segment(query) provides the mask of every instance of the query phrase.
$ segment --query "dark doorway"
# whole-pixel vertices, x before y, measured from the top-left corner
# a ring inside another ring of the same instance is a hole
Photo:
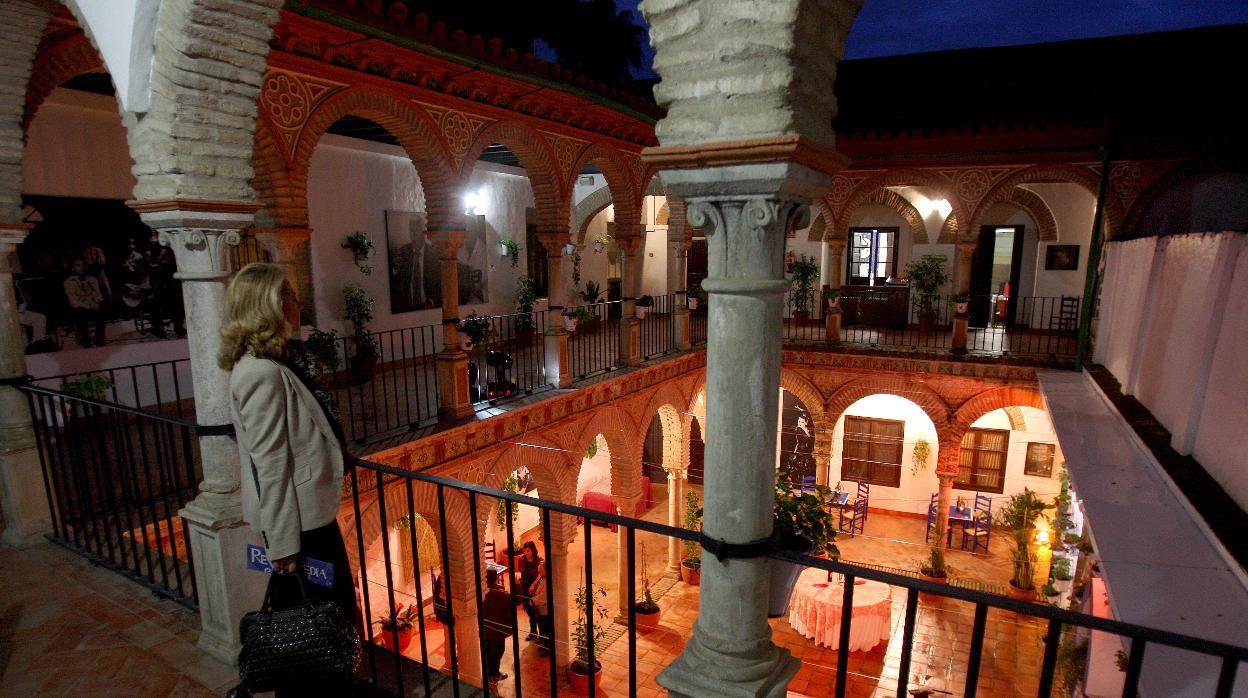
[[[650,423],[643,446],[643,474],[649,477],[652,483],[662,484],[666,482],[666,473],[663,468],[663,434],[661,418],[655,413]]]
[[[697,419],[692,419],[691,424],[690,449],[690,457],[688,473],[688,481],[699,486],[703,483],[705,445],[701,433],[700,424]]]
[[[969,326],[982,328],[992,324],[1003,324],[1009,327],[1013,326],[1019,292],[1021,272],[1024,235],[1024,225],[1003,226],[997,225],[986,225],[981,228],[978,244],[972,256],[970,288]]]
[[[702,280],[708,276],[708,251],[706,238],[698,238],[694,237],[688,253],[686,289],[700,288]]]

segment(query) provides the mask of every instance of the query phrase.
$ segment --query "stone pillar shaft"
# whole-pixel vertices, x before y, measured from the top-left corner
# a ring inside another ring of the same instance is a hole
[[[957,256],[956,265],[954,271],[955,282],[954,289],[954,294],[969,294],[971,281],[971,274],[972,258],[977,244],[966,242],[959,242],[956,246]]]
[[[440,263],[442,303],[443,350],[436,356],[436,368],[438,373],[439,415],[443,419],[454,420],[466,417],[473,412],[468,382],[468,355],[461,349],[458,328],[459,314],[458,254],[467,234],[464,230],[444,230],[430,233],[430,240],[438,250]]]
[[[640,364],[640,325],[636,315],[634,299],[640,295],[641,267],[639,251],[645,238],[639,234],[631,234],[618,225],[616,241],[621,253],[622,281],[622,315],[620,325],[619,353],[621,365],[634,366]]]
[[[825,278],[824,282],[832,289],[840,289],[841,271],[844,266],[844,259],[843,255],[846,244],[845,240],[825,240]]]
[[[674,293],[674,306],[672,314],[673,334],[677,348],[682,351],[688,351],[691,347],[688,296],[685,284],[687,273],[687,256],[690,243],[687,239],[669,240],[668,279],[669,291]]]
[[[564,325],[562,313],[564,308],[577,305],[569,301],[568,291],[564,288],[563,267],[563,250],[571,238],[566,232],[539,234],[539,239],[546,254],[548,274],[548,307],[545,332],[545,370],[548,383],[556,388],[570,388],[572,383],[569,349],[569,335]]]
[[[667,525],[674,527],[679,527],[683,525],[683,511],[685,471],[674,469],[666,469],[668,484],[667,490],[668,500],[668,510]],[[675,538],[668,538],[668,567],[670,571],[679,572],[681,560],[682,542]]]

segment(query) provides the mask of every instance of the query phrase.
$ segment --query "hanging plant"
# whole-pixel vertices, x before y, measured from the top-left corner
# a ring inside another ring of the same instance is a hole
[[[355,264],[360,271],[367,275],[372,274],[373,268],[366,261],[376,254],[375,244],[364,232],[356,231],[345,238],[342,244],[343,248],[351,251]]]
[[[582,256],[578,253],[573,256],[572,277],[572,284],[573,288],[577,287],[580,283],[581,278],[580,267],[581,269]]]
[[[609,237],[605,234],[599,234],[594,239],[594,245],[593,245],[595,253],[602,253],[606,248],[609,242]]]
[[[496,506],[495,518],[498,529],[505,530],[508,513],[510,513],[511,520],[515,521],[518,515],[518,505],[514,502],[503,499],[499,499]],[[518,482],[515,471],[507,477],[502,486],[502,489],[508,492],[517,493],[519,489]]]
[[[926,468],[928,460],[930,456],[930,446],[926,440],[920,439],[915,442],[912,452],[912,474],[916,476]]]
[[[515,240],[508,238],[500,239],[500,248],[503,252],[510,260],[512,269],[517,266],[519,259],[519,253],[520,249],[518,244]]]
[[[591,442],[587,448],[585,455],[585,459],[593,459],[597,452],[597,437],[591,441]]]

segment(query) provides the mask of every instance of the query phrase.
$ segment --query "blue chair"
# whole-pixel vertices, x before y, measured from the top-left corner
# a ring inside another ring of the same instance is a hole
[[[930,543],[936,535],[937,521],[937,511],[939,494],[934,492],[931,497],[927,514],[927,519],[925,541]]]
[[[983,511],[977,511],[974,515],[972,522],[969,526],[964,526],[962,534],[961,548],[974,553],[982,551],[987,554],[989,545],[992,525],[992,518],[990,513]]]
[[[991,515],[992,507],[992,498],[986,495],[977,493],[974,500],[973,509],[976,513],[986,513]]]
[[[814,476],[807,475],[802,477],[799,487],[799,494],[804,494],[809,491],[813,493],[815,491],[816,479]]]
[[[845,507],[841,508],[838,524],[838,530],[851,535],[862,534],[865,527],[865,522],[867,515],[867,500],[862,498],[856,499],[851,507]],[[849,515],[845,514],[848,510]]]

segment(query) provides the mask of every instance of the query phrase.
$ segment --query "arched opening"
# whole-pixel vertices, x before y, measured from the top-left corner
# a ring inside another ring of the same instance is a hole
[[[955,493],[968,498],[976,492],[987,494],[1009,496],[1028,488],[1046,497],[1056,494],[1059,486],[1057,480],[1062,460],[1055,433],[1047,413],[1032,406],[1011,406],[992,410],[975,420],[962,437],[958,477],[954,481]]]
[[[857,481],[870,484],[870,508],[917,514],[926,513],[931,495],[940,487],[935,471],[938,446],[937,428],[928,414],[920,405],[906,398],[890,394],[872,394],[856,400],[846,408],[833,427],[832,452],[827,480],[830,486],[840,485],[853,490]],[[923,447],[915,448],[921,442],[927,445]]]

